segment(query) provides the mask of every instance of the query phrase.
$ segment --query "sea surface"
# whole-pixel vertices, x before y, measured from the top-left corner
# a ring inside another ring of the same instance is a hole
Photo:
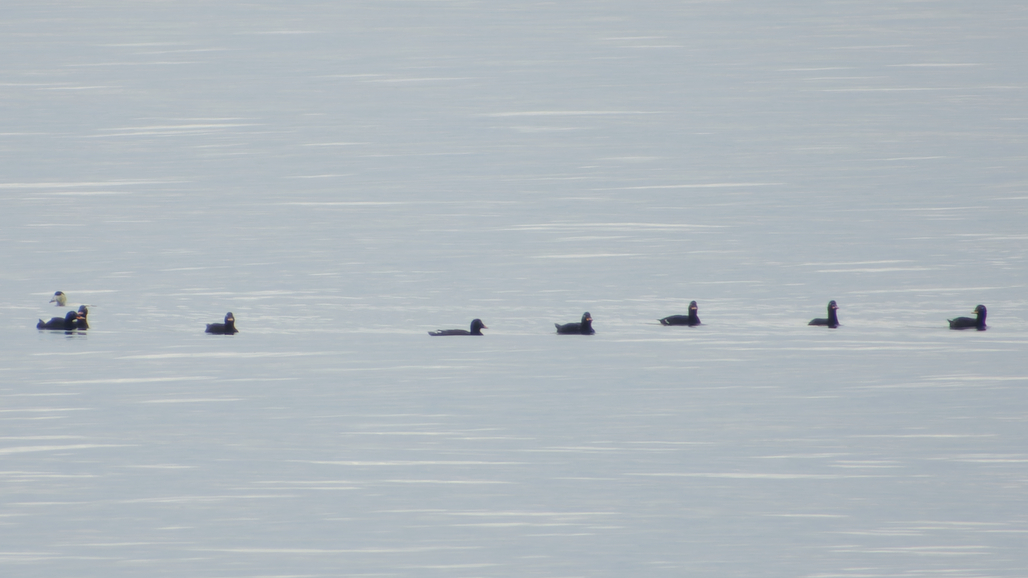
[[[5,3],[0,28],[0,575],[14,577],[587,577],[1024,578],[1028,568],[1028,5],[1011,1],[690,1],[62,2]],[[90,308],[88,332],[36,331],[35,324],[83,303]],[[950,331],[946,319],[972,315],[977,303],[988,306],[988,331]],[[596,336],[556,336],[552,324],[577,321],[586,310],[593,315]],[[481,338],[431,338],[427,330],[467,327],[475,317],[489,326]],[[698,301],[701,327],[662,327],[656,319],[686,312],[690,300]],[[232,337],[203,334],[230,310],[240,332]],[[841,328],[807,327],[837,300]],[[70,297],[67,308],[47,303],[58,289]]]

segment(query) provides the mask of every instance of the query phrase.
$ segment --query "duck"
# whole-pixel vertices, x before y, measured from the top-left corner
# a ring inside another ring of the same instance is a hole
[[[77,318],[76,320],[77,328],[81,330],[85,330],[89,328],[88,321],[88,309],[86,305],[80,305],[77,311]]]
[[[66,306],[67,302],[67,295],[61,291],[55,291],[54,295],[50,301],[50,303],[55,303],[55,306],[60,307]]]
[[[427,332],[432,336],[447,336],[472,335],[483,336],[482,329],[489,329],[481,320],[476,318],[470,323],[470,331],[461,329],[438,330]]]
[[[837,328],[840,324],[838,320],[837,313],[838,307],[835,300],[831,300],[828,304],[827,308],[828,316],[827,318],[815,318],[808,323],[809,326],[827,326],[830,328]]]
[[[223,323],[211,323],[206,325],[205,333],[214,334],[225,334],[229,335],[239,333],[234,324],[235,320],[232,312],[228,312],[225,317]]]
[[[585,312],[582,317],[580,322],[576,322],[564,324],[555,324],[557,334],[573,334],[592,335],[596,333],[592,327],[592,318],[589,312]]]
[[[674,315],[659,319],[660,323],[665,326],[679,325],[694,326],[701,324],[700,319],[698,317],[698,306],[696,301],[691,301],[689,305],[689,311],[688,315]]]
[[[986,322],[987,310],[984,305],[979,304],[973,311],[976,315],[976,318],[964,317],[959,317],[948,320],[950,329],[959,330],[974,328],[979,331],[983,331],[987,329]]]
[[[54,317],[45,323],[41,318],[37,324],[37,329],[44,330],[61,330],[70,331],[78,328],[79,313],[75,311],[69,311],[64,318]]]

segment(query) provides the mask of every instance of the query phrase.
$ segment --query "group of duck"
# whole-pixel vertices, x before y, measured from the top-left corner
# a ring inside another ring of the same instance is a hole
[[[77,310],[68,311],[65,317],[54,317],[47,321],[40,319],[37,324],[37,329],[44,330],[72,331],[89,329],[88,320],[88,306],[80,305]],[[207,324],[205,333],[218,334],[234,334],[238,332],[234,324],[234,315],[230,312],[225,317],[224,322]],[[50,302],[59,307],[67,307],[67,295],[61,291],[56,291]]]
[[[67,331],[88,329],[88,309],[86,305],[82,305],[76,310],[68,311],[64,318],[54,317],[47,321],[39,320],[37,324],[37,329],[44,330],[60,330]],[[57,291],[49,302],[61,307],[67,306],[67,297],[62,291]]]
[[[64,318],[54,317],[49,321],[38,320],[37,329],[70,331],[88,329],[88,308],[82,304],[77,310],[69,311]],[[950,329],[959,330],[974,328],[979,331],[985,331],[987,311],[985,305],[978,305],[974,310],[976,317],[959,317],[948,320]],[[562,324],[554,324],[558,335],[593,335],[592,318],[590,312],[584,312],[580,321]],[[673,315],[657,320],[664,326],[696,326],[701,324],[698,314],[698,306],[696,301],[692,301],[689,306],[687,315]],[[427,332],[432,336],[462,336],[466,335],[479,336],[483,335],[482,330],[489,328],[478,318],[471,321],[470,330],[457,329],[439,330]],[[205,333],[227,335],[238,333],[233,313],[228,312],[222,323],[211,323],[206,325]],[[807,324],[811,326],[825,326],[833,329],[839,327],[838,306],[834,299],[827,304],[827,318],[815,318]],[[56,291],[50,302],[62,307],[67,305],[67,296],[61,291]]]
[[[986,323],[987,311],[985,305],[978,305],[974,310],[976,318],[960,317],[948,320],[950,329],[958,330],[975,328],[979,331],[983,331],[987,328]],[[590,312],[585,312],[579,322],[575,322],[563,324],[555,324],[557,334],[566,335],[594,335],[595,331],[592,326],[592,318]],[[692,301],[689,306],[687,315],[673,315],[657,320],[664,326],[696,326],[701,324],[698,314],[698,306],[696,301]],[[482,329],[488,329],[480,319],[474,319],[471,323],[470,330],[456,329],[429,331],[430,336],[439,336],[483,335]],[[813,318],[807,325],[812,326],[825,326],[833,329],[840,326],[838,315],[838,306],[835,300],[831,300],[827,307],[827,318]]]

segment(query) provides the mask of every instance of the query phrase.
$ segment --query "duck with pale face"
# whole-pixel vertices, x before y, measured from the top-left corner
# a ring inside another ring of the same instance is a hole
[[[61,307],[66,306],[67,302],[67,296],[61,291],[56,291],[54,295],[50,301],[50,303],[55,303],[55,306]]]

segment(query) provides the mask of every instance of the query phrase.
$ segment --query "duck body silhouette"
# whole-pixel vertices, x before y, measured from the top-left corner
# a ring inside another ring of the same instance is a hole
[[[488,329],[481,320],[476,318],[471,323],[470,330],[456,329],[429,331],[428,333],[432,336],[464,336],[468,335],[483,336],[482,329]]]
[[[41,319],[37,322],[37,329],[44,330],[59,330],[70,331],[80,328],[78,323],[80,314],[75,311],[69,311],[64,318],[54,317],[45,322]],[[82,329],[89,327],[87,326]]]
[[[76,322],[77,328],[81,330],[85,330],[89,328],[88,321],[88,309],[86,305],[81,305],[77,311],[77,317]]]
[[[695,326],[701,324],[700,319],[698,317],[698,306],[696,301],[692,301],[689,306],[689,315],[674,315],[659,319],[660,323],[665,326],[681,325],[684,326]]]
[[[231,334],[239,333],[234,324],[235,320],[233,315],[230,311],[226,315],[223,323],[215,323],[207,324],[206,327],[205,333],[213,334],[233,335]]]
[[[808,323],[809,326],[826,326],[830,328],[837,328],[840,324],[838,320],[837,313],[838,307],[835,301],[831,300],[828,305],[827,310],[828,314],[828,318],[815,318]]]
[[[572,334],[591,335],[596,334],[592,327],[592,319],[589,312],[585,312],[582,317],[580,322],[576,322],[564,324],[555,324],[557,334],[566,335]]]
[[[987,311],[985,305],[979,305],[973,310],[976,314],[976,318],[960,317],[948,320],[950,329],[957,330],[969,329],[973,328],[979,331],[983,331],[987,329],[986,323]]]

